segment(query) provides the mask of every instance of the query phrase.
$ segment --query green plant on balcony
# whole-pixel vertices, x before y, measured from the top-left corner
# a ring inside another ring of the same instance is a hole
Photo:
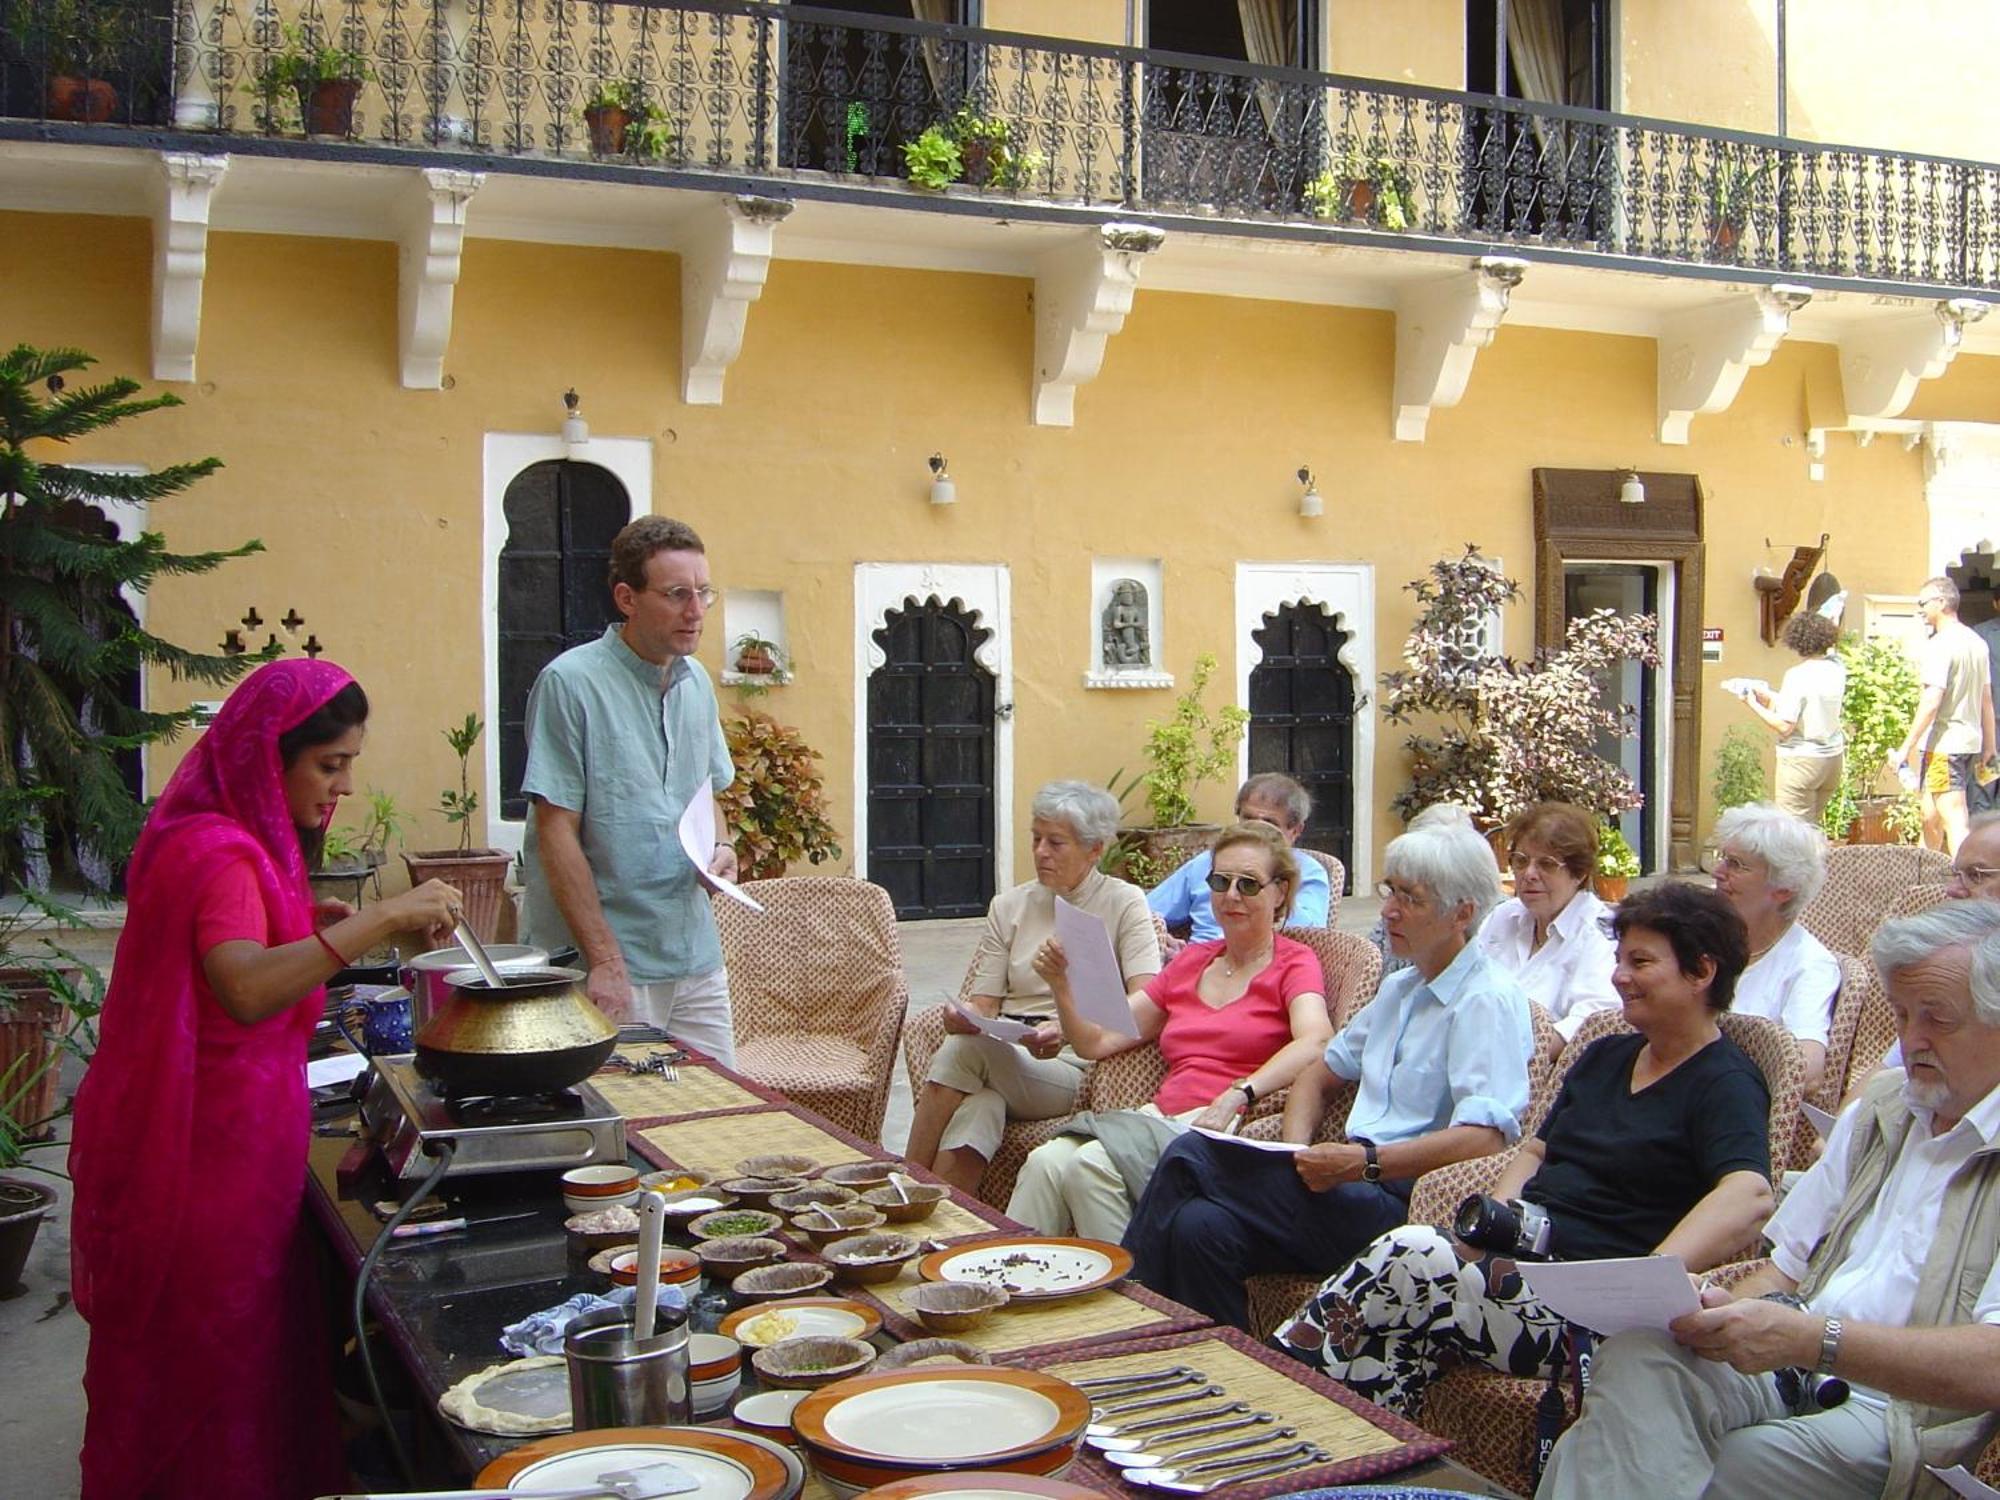
[[[641,86],[632,80],[614,78],[598,81],[586,98],[581,112],[588,131],[593,154],[600,157],[627,156],[635,160],[656,161],[667,155],[679,137],[662,108],[647,99]]]
[[[843,131],[843,171],[854,174],[858,166],[858,143],[867,137],[871,128],[870,113],[867,105],[860,101],[850,101],[845,109]]]
[[[51,118],[94,124],[110,118],[116,107],[116,90],[102,75],[115,67],[126,43],[123,33],[124,12],[102,0],[12,0],[3,10],[7,29],[27,58],[45,57],[48,75],[47,103]]]
[[[1409,174],[1390,155],[1364,153],[1358,146],[1348,145],[1335,162],[1306,183],[1302,191],[1307,208],[1319,219],[1348,218],[1366,220],[1393,231],[1407,229],[1414,218],[1413,185]]]
[[[1013,124],[1001,116],[982,114],[969,105],[962,105],[948,122],[930,125],[915,139],[904,144],[907,178],[918,185],[938,191],[961,180],[973,186],[1017,190],[1046,166],[1046,158],[1036,151],[1022,149],[1015,143]]]
[[[940,191],[961,179],[965,169],[964,158],[958,143],[943,125],[931,125],[903,146],[908,180],[921,187]]]
[[[249,88],[263,103],[266,129],[282,129],[294,124],[281,105],[295,96],[298,106],[298,123],[308,134],[345,136],[352,133],[354,105],[362,84],[375,76],[363,54],[356,48],[337,44],[321,33],[305,31],[295,24],[283,28],[283,44],[249,80]]]
[[[1754,163],[1724,155],[1710,171],[1698,174],[1700,199],[1705,212],[1710,239],[1718,251],[1726,253],[1734,250],[1747,223],[1759,185],[1772,173],[1776,161],[1769,159]]]

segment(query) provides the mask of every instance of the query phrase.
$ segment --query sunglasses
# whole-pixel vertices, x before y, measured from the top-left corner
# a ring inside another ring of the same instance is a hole
[[[1207,887],[1215,894],[1225,894],[1232,890],[1246,898],[1254,898],[1267,886],[1277,883],[1248,875],[1232,875],[1212,871],[1206,878]]]

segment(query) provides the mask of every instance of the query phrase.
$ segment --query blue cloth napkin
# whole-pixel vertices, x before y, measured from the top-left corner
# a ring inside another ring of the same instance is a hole
[[[538,1355],[562,1356],[564,1332],[570,1323],[583,1313],[604,1307],[631,1307],[637,1298],[637,1287],[619,1286],[607,1295],[581,1293],[554,1307],[535,1313],[503,1330],[499,1341],[508,1352],[523,1357]],[[664,1284],[658,1288],[657,1308],[683,1313],[686,1309],[686,1299],[680,1286]]]

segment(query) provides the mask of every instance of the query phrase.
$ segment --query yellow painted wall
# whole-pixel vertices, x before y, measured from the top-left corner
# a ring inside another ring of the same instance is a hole
[[[1328,72],[1450,89],[1465,87],[1465,15],[1462,0],[1402,0],[1391,6],[1375,0],[1324,0]]]
[[[988,29],[1117,45],[1126,43],[1127,11],[1125,0],[984,0],[982,23]]]
[[[1625,465],[1700,473],[1710,497],[1708,622],[1727,630],[1725,662],[1706,671],[1704,765],[1724,728],[1749,719],[1711,684],[1724,675],[1776,676],[1787,660],[1757,643],[1751,571],[1830,530],[1834,568],[1855,591],[1907,592],[1924,568],[1921,456],[1892,443],[1832,449],[1824,483],[1808,482],[1802,443],[1807,383],[1834,378],[1832,347],[1791,343],[1750,376],[1730,413],[1697,419],[1690,448],[1653,444],[1655,348],[1651,340],[1507,327],[1480,357],[1462,405],[1435,413],[1425,444],[1390,438],[1393,321],[1389,313],[1144,291],[1066,431],[1029,423],[1030,284],[1020,279],[776,262],[720,408],[678,403],[677,265],[671,256],[475,240],[468,244],[443,392],[405,392],[396,384],[395,255],[388,244],[214,233],[196,386],[186,405],[95,440],[74,458],[154,464],[216,452],[229,467],[156,515],[174,546],[195,549],[261,536],[268,554],[155,590],[150,623],[171,638],[207,646],[252,605],[270,620],[293,608],[370,690],[377,716],[360,779],[426,808],[453,771],[439,729],[482,703],[479,588],[483,433],[555,431],[562,389],[576,384],[595,434],[652,440],[656,508],[698,525],[722,585],[783,589],[799,681],[765,701],[822,749],[836,822],[852,830],[853,570],[856,561],[1006,562],[1012,568],[1017,810],[1040,781],[1134,766],[1145,722],[1168,710],[1168,693],[1085,692],[1090,557],[1157,553],[1166,559],[1166,666],[1185,681],[1198,651],[1216,650],[1234,680],[1233,571],[1238,560],[1331,559],[1376,565],[1378,667],[1391,668],[1413,610],[1401,587],[1437,556],[1474,540],[1532,584],[1530,469]],[[20,274],[0,280],[0,322],[10,340],[81,344],[116,372],[145,371],[151,252],[143,221],[13,214],[0,221]],[[1396,829],[1385,805],[1403,783],[1400,729],[1381,725],[1375,769],[1378,841]],[[949,455],[960,503],[944,510],[926,504],[929,452]],[[1328,513],[1315,523],[1296,516],[1298,464],[1318,470]],[[1964,357],[1952,376],[1991,388],[1995,362]],[[1506,622],[1509,650],[1529,649],[1530,613],[1521,607]],[[713,671],[723,664],[719,618],[701,655]],[[162,679],[154,700],[175,705],[195,694]],[[1217,786],[1202,801],[1220,815],[1230,790]]]

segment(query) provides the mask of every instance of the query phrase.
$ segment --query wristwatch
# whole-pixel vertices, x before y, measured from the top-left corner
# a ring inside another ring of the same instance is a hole
[[[1243,1093],[1249,1106],[1254,1106],[1257,1101],[1257,1096],[1254,1086],[1248,1077],[1235,1079],[1230,1087]]]
[[[1837,1317],[1826,1317],[1820,1342],[1818,1361],[1814,1367],[1815,1373],[1831,1376],[1836,1361],[1843,1332],[1843,1321]]]
[[[1361,1176],[1363,1181],[1372,1184],[1379,1183],[1383,1176],[1376,1144],[1369,1140],[1357,1138],[1355,1143],[1362,1146],[1365,1156],[1365,1162]]]

